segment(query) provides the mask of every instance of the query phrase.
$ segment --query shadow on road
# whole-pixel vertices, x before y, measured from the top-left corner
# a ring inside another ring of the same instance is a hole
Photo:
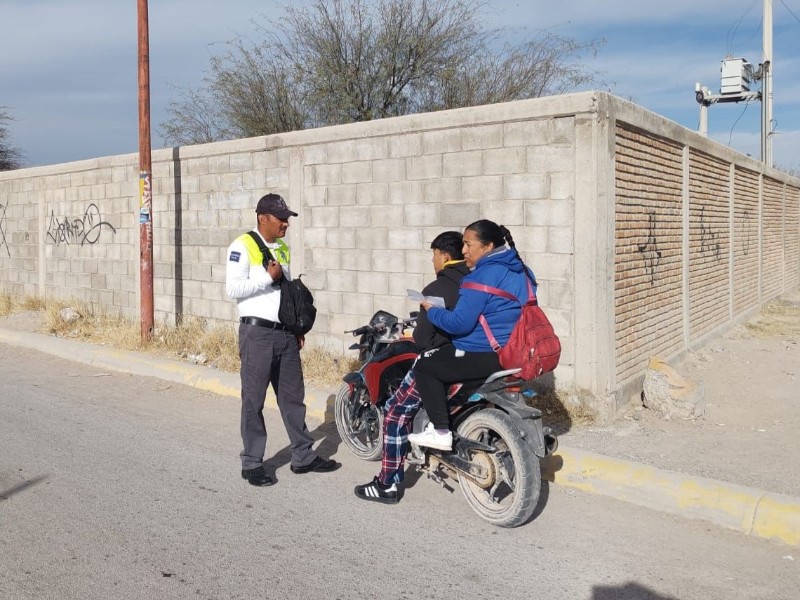
[[[331,395],[328,401],[324,422],[310,432],[315,441],[321,441],[315,448],[316,454],[324,458],[329,458],[336,453],[341,442],[333,417],[332,403],[335,396]],[[291,447],[287,445],[281,449],[273,456],[265,461],[265,466],[270,474],[274,475],[276,470],[290,464],[291,460]]]
[[[44,481],[48,477],[43,475],[35,478],[31,480],[23,482],[4,491],[0,491],[0,500],[7,500],[14,495],[23,491],[26,489]]]
[[[636,583],[630,582],[620,586],[594,586],[591,600],[679,600],[672,596],[664,596]]]

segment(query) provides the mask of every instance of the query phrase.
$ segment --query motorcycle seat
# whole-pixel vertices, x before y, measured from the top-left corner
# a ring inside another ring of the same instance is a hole
[[[485,381],[487,384],[507,376],[513,375],[520,372],[521,368],[515,368],[513,369],[503,370],[492,373]]]

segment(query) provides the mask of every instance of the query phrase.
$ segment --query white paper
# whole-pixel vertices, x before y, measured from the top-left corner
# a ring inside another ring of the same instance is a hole
[[[436,307],[445,308],[445,303],[443,297],[429,296],[423,296],[421,292],[415,290],[407,289],[408,298],[416,302],[421,303],[425,302],[430,304]]]

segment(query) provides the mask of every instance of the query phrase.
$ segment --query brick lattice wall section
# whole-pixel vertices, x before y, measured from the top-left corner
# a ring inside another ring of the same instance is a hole
[[[682,152],[680,145],[619,125],[616,130],[616,216],[614,296],[615,300],[616,350],[616,374],[619,382],[639,373],[649,357],[655,354],[670,355],[683,344],[681,307],[682,299]]]
[[[762,296],[766,298],[773,298],[783,291],[784,246],[783,241],[783,205],[784,187],[781,183],[770,178],[764,178],[763,185],[763,207],[762,230],[763,241],[762,260]]]
[[[785,279],[784,286],[786,290],[791,290],[800,285],[800,233],[791,234],[794,232],[800,232],[800,189],[786,186],[785,232],[784,236],[785,242]]]
[[[727,322],[729,315],[729,253],[730,245],[729,208],[730,202],[729,165],[706,154],[691,150],[689,162],[689,324],[691,337],[697,337]]]
[[[759,302],[759,176],[756,172],[736,167],[734,177],[734,257],[733,278],[734,284],[733,311],[735,315],[757,307]]]

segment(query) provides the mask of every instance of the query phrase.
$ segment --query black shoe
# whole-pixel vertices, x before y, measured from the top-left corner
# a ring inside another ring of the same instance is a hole
[[[376,476],[371,483],[359,485],[354,488],[355,495],[361,499],[388,504],[395,504],[399,502],[400,498],[398,488],[396,484],[386,485],[382,484]]]
[[[260,466],[253,469],[243,469],[241,472],[242,478],[247,480],[252,486],[272,486],[275,482],[266,472],[263,466]]]
[[[324,459],[318,456],[308,465],[298,467],[290,466],[291,471],[296,474],[303,474],[311,472],[320,472],[322,473],[335,471],[342,465],[331,459]]]

